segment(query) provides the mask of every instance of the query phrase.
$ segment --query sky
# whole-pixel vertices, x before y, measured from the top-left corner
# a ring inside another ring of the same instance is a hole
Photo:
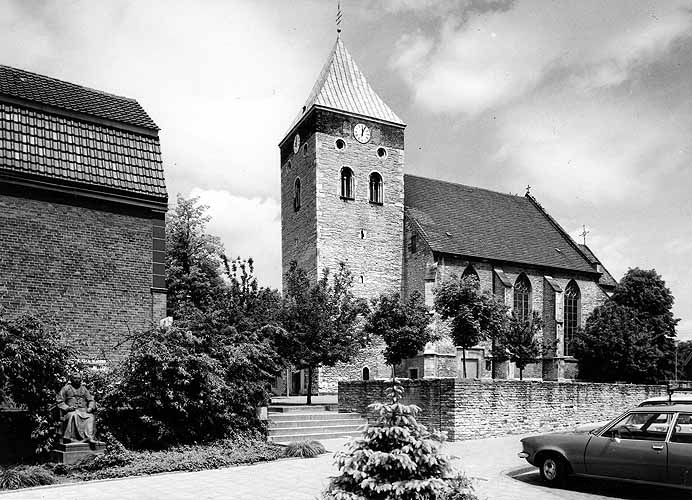
[[[406,123],[406,172],[506,192],[524,194],[526,187],[578,242],[583,224],[588,228],[587,243],[618,281],[629,267],[656,268],[674,294],[679,339],[692,338],[692,145],[692,0],[562,0],[342,0],[343,41],[374,89]],[[103,0],[0,0],[0,63],[137,99],[159,126],[169,196],[197,196],[210,208],[209,232],[220,236],[229,256],[254,257],[260,285],[280,287],[280,169],[278,145],[306,99],[335,41],[336,0]]]

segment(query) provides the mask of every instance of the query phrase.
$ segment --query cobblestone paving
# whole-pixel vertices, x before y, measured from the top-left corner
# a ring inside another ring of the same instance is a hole
[[[255,465],[189,473],[179,473],[42,488],[0,494],[0,500],[78,500],[89,499],[108,500],[133,499],[137,500],[220,499],[245,500],[304,500],[317,499],[332,474],[336,473],[331,454],[312,459],[289,459]],[[445,447],[446,452],[457,457],[455,461],[473,479],[481,500],[608,500],[619,499],[636,500],[648,498],[665,499],[691,498],[670,490],[625,486],[615,483],[581,481],[569,483],[566,489],[551,489],[540,485],[535,468],[515,478],[507,476],[506,472],[529,467],[525,461],[517,457],[520,445],[518,436],[448,443]],[[330,440],[323,443],[332,451],[339,449],[346,440]]]

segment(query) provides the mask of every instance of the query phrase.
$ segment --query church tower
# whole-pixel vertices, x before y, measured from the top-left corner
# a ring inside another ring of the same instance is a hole
[[[313,278],[317,278],[326,267],[334,272],[343,261],[354,275],[354,295],[370,298],[389,291],[400,291],[402,270],[404,183],[404,123],[371,88],[339,37],[300,114],[279,145],[281,159],[282,263],[284,274],[293,259]]]

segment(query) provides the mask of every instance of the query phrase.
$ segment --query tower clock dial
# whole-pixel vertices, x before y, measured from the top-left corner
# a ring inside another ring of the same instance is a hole
[[[370,141],[371,136],[371,132],[369,127],[362,123],[357,123],[353,129],[353,134],[355,139],[359,142],[364,144]]]
[[[299,151],[300,145],[300,138],[299,134],[296,134],[294,138],[293,145],[293,149],[294,153],[297,153]]]

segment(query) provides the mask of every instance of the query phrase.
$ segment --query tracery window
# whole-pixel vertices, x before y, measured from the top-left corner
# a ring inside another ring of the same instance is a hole
[[[532,310],[531,303],[531,285],[529,280],[526,275],[522,273],[517,279],[514,285],[513,307],[514,313],[520,321],[527,321],[531,319],[531,314]]]
[[[474,267],[472,265],[468,265],[463,272],[461,278],[462,280],[466,279],[470,279],[475,280],[475,281],[479,286],[480,284],[480,279],[478,274]]]
[[[573,279],[567,286],[564,293],[564,324],[564,354],[567,356],[573,355],[573,349],[572,345],[574,340],[575,333],[579,327],[579,322],[581,305],[580,300],[581,297],[579,287]]]
[[[345,199],[354,199],[354,178],[353,171],[348,167],[343,167],[341,170],[341,182],[340,189],[341,197]]]
[[[380,174],[376,172],[370,173],[369,184],[369,199],[370,203],[379,204],[383,204],[383,187],[382,178]]]

